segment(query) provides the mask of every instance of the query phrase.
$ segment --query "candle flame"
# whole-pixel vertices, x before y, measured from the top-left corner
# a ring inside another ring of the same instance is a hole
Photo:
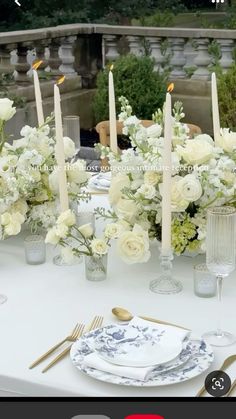
[[[170,93],[174,90],[174,83],[170,83],[167,88],[167,92]]]
[[[113,71],[114,66],[113,63],[110,67],[110,71]]]
[[[42,60],[37,60],[33,63],[32,68],[35,70],[37,70],[39,67],[43,62]]]
[[[64,82],[65,78],[65,76],[63,75],[59,77],[56,83],[58,85],[62,84]]]

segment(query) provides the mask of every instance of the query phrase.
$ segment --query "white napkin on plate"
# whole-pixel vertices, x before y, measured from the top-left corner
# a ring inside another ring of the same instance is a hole
[[[133,379],[142,381],[146,381],[149,375],[156,366],[142,367],[133,367],[123,366],[112,364],[100,358],[96,352],[93,352],[85,357],[83,361],[83,366],[92,368],[119,376]],[[159,330],[165,330],[165,335],[166,343],[172,342],[177,340],[182,342],[190,333],[190,331],[171,326],[159,324],[144,320],[138,317],[134,317],[129,324],[134,325],[146,326],[148,325]]]

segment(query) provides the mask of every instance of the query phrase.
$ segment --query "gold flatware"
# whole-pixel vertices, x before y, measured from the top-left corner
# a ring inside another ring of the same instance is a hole
[[[223,371],[227,369],[232,363],[236,361],[236,354],[235,354],[226,358],[221,366],[218,370],[219,371]],[[200,397],[204,394],[206,390],[205,386],[203,386],[198,392],[196,396],[196,397]]]
[[[73,342],[75,341],[80,330],[80,325],[77,323],[70,335],[69,335],[66,337],[61,341],[50,349],[29,366],[29,369],[32,369],[44,360],[52,353],[62,345],[66,342]]]
[[[112,309],[112,313],[121,321],[128,321],[132,320],[134,316],[127,310],[123,308],[119,307],[115,307]],[[186,330],[191,330],[189,329],[188,329],[179,325],[178,325],[160,320],[144,316],[138,316],[141,318],[145,320],[146,320],[160,324],[168,325],[180,328]]]
[[[72,343],[62,352],[47,365],[42,371],[42,373],[45,373],[47,371],[60,360],[64,358],[70,351],[71,347],[72,347],[73,343]],[[95,316],[90,325],[86,328],[86,332],[88,332],[98,328],[101,327],[101,326],[103,322],[103,317],[101,316]],[[82,329],[80,332],[79,336],[77,336],[77,338],[81,336],[84,332],[84,325]]]
[[[232,384],[230,390],[228,392],[225,396],[225,397],[229,397],[230,395],[230,393],[231,395],[233,391],[236,387],[236,379],[235,379]]]

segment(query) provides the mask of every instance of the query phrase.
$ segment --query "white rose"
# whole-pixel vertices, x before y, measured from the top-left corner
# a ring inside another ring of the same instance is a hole
[[[97,255],[103,255],[107,254],[108,250],[108,246],[106,242],[104,240],[100,239],[93,239],[91,242],[91,248],[93,253]]]
[[[162,129],[161,125],[157,124],[155,124],[151,125],[151,126],[147,128],[147,137],[150,138],[156,138],[160,137],[162,130]]]
[[[176,148],[177,153],[189,164],[194,165],[202,164],[207,162],[213,157],[215,152],[214,145],[213,141],[210,136],[206,135],[199,135],[193,139],[185,141],[185,147],[177,145]]]
[[[12,216],[12,221],[17,223],[22,224],[25,220],[24,214],[23,216],[20,212],[17,211],[17,212],[12,213],[11,218]]]
[[[179,180],[178,184],[178,188],[182,197],[182,199],[192,202],[196,201],[201,197],[202,193],[202,189],[201,184],[198,179],[196,179],[195,175],[189,174]]]
[[[69,209],[60,214],[60,215],[57,220],[57,224],[64,223],[67,227],[72,226],[76,223],[76,219],[74,213]]]
[[[11,221],[11,214],[8,212],[4,212],[6,213],[1,214],[1,224],[5,226],[6,225],[10,223]]]
[[[74,163],[69,165],[68,169],[67,170],[67,177],[69,181],[69,182],[73,182],[77,184],[81,184],[86,182],[88,180],[89,176],[89,175],[86,171],[86,165],[84,161],[82,160],[78,160]]]
[[[16,113],[16,109],[17,108],[13,107],[13,101],[12,101],[7,98],[0,98],[0,120],[7,121],[11,119],[14,115]]]
[[[135,216],[137,212],[137,207],[135,202],[130,200],[121,198],[115,207],[115,211],[117,215],[119,218],[123,218],[129,222],[133,222],[132,221]]]
[[[71,158],[75,155],[76,151],[74,142],[68,137],[63,137],[64,149],[65,157],[66,159]]]
[[[68,231],[68,226],[62,223],[61,223],[57,225],[56,226],[56,234],[59,238],[64,239],[67,237]]]
[[[179,181],[182,179],[180,176],[173,176],[171,180],[171,211],[174,212],[181,212],[185,211],[189,204],[189,201],[183,198],[181,194],[180,190],[178,186]],[[163,193],[163,183],[159,185],[160,194],[162,195]]]
[[[151,185],[155,186],[160,180],[160,174],[158,172],[152,171],[146,171],[144,175],[144,179],[145,183]]]
[[[62,247],[60,251],[61,256],[63,261],[67,264],[70,264],[74,262],[75,258],[75,256],[73,252],[73,249],[69,247]]]
[[[111,183],[109,191],[109,200],[111,205],[115,205],[119,201],[122,196],[122,192],[121,192],[123,188],[128,187],[130,186],[130,182],[129,178],[126,174],[118,173],[116,176],[112,177]]]
[[[236,132],[230,132],[230,130],[226,128],[225,129],[221,129],[221,135],[218,141],[217,145],[221,147],[227,152],[232,152],[236,150]]]
[[[154,198],[156,194],[156,190],[154,186],[149,184],[144,184],[137,190],[137,194],[139,194],[143,195],[145,199],[149,199],[149,200]]]
[[[18,212],[23,215],[25,216],[28,210],[28,206],[26,202],[26,201],[22,200],[24,199],[20,199],[14,203],[11,207],[11,212]]]
[[[8,236],[16,235],[20,233],[21,229],[21,225],[20,223],[16,221],[12,221],[11,223],[6,225],[4,229],[5,234]]]
[[[53,228],[49,230],[47,234],[45,239],[45,243],[49,243],[54,245],[58,244],[58,243],[60,240],[60,236],[58,236],[56,227],[53,227]]]
[[[82,235],[86,238],[88,238],[92,236],[93,234],[93,228],[91,224],[92,223],[87,223],[89,224],[85,224],[79,227],[78,229]]]
[[[117,246],[118,253],[122,260],[129,264],[140,263],[147,262],[150,257],[148,233],[142,230],[141,226],[135,225],[133,231],[127,231],[121,234],[120,238],[118,239]]]
[[[104,234],[106,238],[113,239],[117,239],[121,234],[124,230],[124,226],[123,228],[122,224],[114,223],[110,223],[106,225]]]

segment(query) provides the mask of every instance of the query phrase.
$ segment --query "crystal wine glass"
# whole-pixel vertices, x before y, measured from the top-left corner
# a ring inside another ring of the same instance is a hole
[[[63,123],[64,135],[70,138],[74,142],[76,149],[77,153],[80,149],[80,120],[79,116],[75,115],[68,115],[63,118]]]
[[[223,279],[227,277],[235,268],[235,234],[236,212],[235,208],[226,206],[224,207],[215,207],[208,209],[207,218],[206,252],[206,263],[210,272],[216,276],[217,280],[217,291],[219,306],[220,304],[222,295],[222,287]],[[221,328],[221,307],[219,307],[217,311],[218,315],[218,327],[216,331],[208,332],[203,335],[208,341],[211,344],[215,346],[228,346],[236,341],[236,336],[228,332],[223,331]]]

